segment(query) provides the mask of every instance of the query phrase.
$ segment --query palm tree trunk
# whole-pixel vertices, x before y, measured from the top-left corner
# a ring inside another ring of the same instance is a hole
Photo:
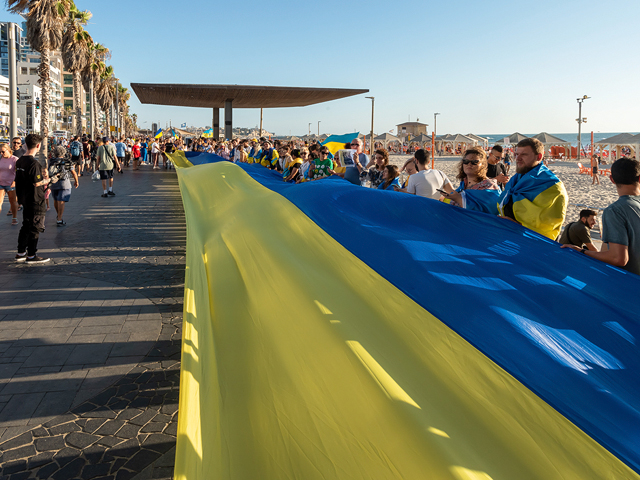
[[[82,135],[83,114],[82,109],[82,89],[80,77],[80,73],[77,71],[73,73],[74,93],[74,102],[76,106],[76,110],[75,114],[76,120],[76,133],[80,138]]]
[[[97,102],[95,89],[95,85],[93,85],[92,93],[93,107],[94,115],[93,119],[94,125],[94,138],[93,136],[94,141],[98,138],[99,134],[98,129],[98,107],[99,109]]]
[[[48,150],[49,121],[50,93],[50,55],[48,49],[44,49],[41,53],[41,63],[39,67],[39,83],[42,90],[41,109],[41,134],[43,137],[40,153],[38,158],[40,163],[44,166],[47,166]]]

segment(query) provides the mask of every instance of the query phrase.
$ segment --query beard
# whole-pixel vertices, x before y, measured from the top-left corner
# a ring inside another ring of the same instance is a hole
[[[527,173],[537,166],[538,165],[531,166],[531,167],[523,165],[524,166],[517,166],[516,164],[516,173],[523,175]]]

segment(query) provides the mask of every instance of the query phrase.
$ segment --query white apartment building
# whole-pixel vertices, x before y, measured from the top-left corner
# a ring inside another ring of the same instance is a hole
[[[62,59],[58,56],[52,55],[50,69],[50,91],[49,130],[61,130],[63,123],[62,112],[63,114],[62,100],[63,96],[62,83],[63,78],[62,75]],[[18,70],[17,80],[19,85],[38,85],[39,80],[38,69],[40,62],[40,54],[28,53],[25,61],[19,61],[17,66]]]
[[[32,84],[18,85],[20,93],[20,100],[18,103],[18,110],[17,110],[19,122],[25,130],[27,134],[40,131],[41,123],[41,87]]]

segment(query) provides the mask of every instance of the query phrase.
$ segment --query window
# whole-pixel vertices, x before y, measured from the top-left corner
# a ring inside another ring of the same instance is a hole
[[[27,67],[21,67],[21,74],[26,75],[28,71]]]
[[[29,59],[29,62],[32,63],[40,63],[40,58],[33,58],[33,57]]]
[[[67,85],[72,85],[73,83],[73,75],[69,74],[64,74],[64,84]]]
[[[73,97],[73,87],[64,87],[64,96],[67,97]]]
[[[29,70],[29,74],[32,75],[38,75],[37,68],[30,68]]]
[[[64,103],[64,109],[66,110],[68,108],[73,109],[73,100],[65,100]]]

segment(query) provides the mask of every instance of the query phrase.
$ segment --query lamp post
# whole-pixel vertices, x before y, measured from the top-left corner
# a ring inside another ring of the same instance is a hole
[[[311,124],[313,123],[309,122],[308,125],[308,133],[310,137],[311,132],[310,127],[311,129]]]
[[[586,122],[587,118],[582,118],[581,111],[583,101],[587,99],[592,98],[585,95],[582,97],[577,99],[579,106],[579,117],[576,119],[578,123],[578,136],[577,141],[578,139],[577,148],[577,161],[580,162],[581,156],[581,124]]]
[[[433,168],[435,153],[435,139],[437,132],[437,116],[441,114],[439,113],[434,113],[434,128],[432,134],[432,168]]]
[[[320,135],[320,125],[321,121],[318,121],[318,138]]]
[[[440,113],[434,113],[434,127],[433,131],[434,135],[437,135],[437,115],[440,115]]]
[[[374,137],[374,107],[375,97],[364,97],[372,100],[372,104],[371,123],[370,141],[369,150],[369,155],[371,156],[373,155]]]

